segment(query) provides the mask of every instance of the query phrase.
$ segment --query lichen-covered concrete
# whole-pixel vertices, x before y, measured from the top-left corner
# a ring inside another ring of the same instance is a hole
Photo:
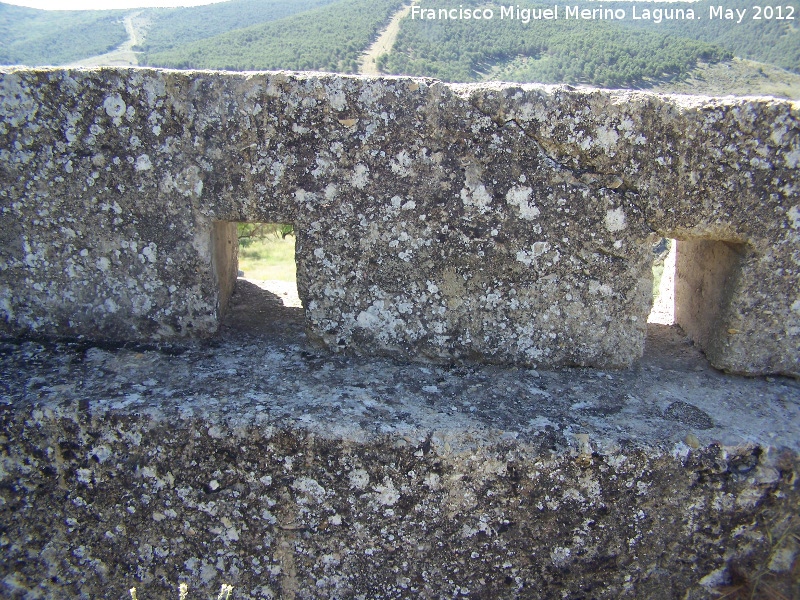
[[[771,99],[714,99],[528,85],[448,85],[424,79],[347,77],[327,74],[174,72],[134,69],[68,70],[9,70],[0,73],[0,307],[5,333],[141,341],[207,335],[216,330],[227,293],[214,267],[212,233],[215,221],[293,222],[298,232],[298,282],[310,331],[326,347],[436,361],[469,360],[526,365],[628,366],[641,355],[651,298],[650,235],[731,243],[741,249],[725,280],[729,282],[702,338],[714,365],[733,372],[800,374],[800,187],[800,109],[796,103]]]
[[[178,583],[188,583],[191,598],[215,598],[223,582],[234,586],[233,599],[296,598],[483,598],[710,599],[743,576],[791,598],[797,595],[800,422],[800,382],[786,378],[745,378],[720,374],[673,328],[651,326],[647,355],[632,370],[534,370],[487,365],[439,366],[338,355],[314,350],[304,337],[301,310],[281,308],[276,298],[259,303],[265,292],[240,284],[230,313],[239,323],[225,323],[219,338],[195,346],[130,347],[24,342],[0,343],[0,596],[7,598],[125,598],[133,586],[141,599],[178,598]],[[265,331],[247,321],[260,313],[282,317]]]

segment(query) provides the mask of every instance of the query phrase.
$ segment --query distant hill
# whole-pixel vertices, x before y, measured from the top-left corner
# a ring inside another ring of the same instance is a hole
[[[436,21],[402,19],[392,51],[379,57],[376,63],[384,73],[428,76],[458,82],[498,79],[507,81],[588,84],[600,86],[686,90],[703,89],[721,93],[770,93],[799,97],[800,84],[800,0],[781,0],[783,17],[794,7],[794,20],[772,18],[753,21],[753,0],[700,0],[694,4],[579,0],[518,0],[512,5],[521,8],[580,6],[588,8],[611,7],[627,10],[690,8],[701,18],[692,21],[656,20],[534,21],[527,23],[518,20],[464,21]],[[193,8],[116,11],[42,11],[0,4],[0,64],[67,64],[91,57],[90,64],[111,59],[103,55],[126,41],[131,62],[158,67],[245,70],[289,69],[357,72],[359,58],[403,5],[411,0],[231,0]],[[512,4],[497,0],[419,0],[422,8],[494,8]],[[710,6],[747,10],[747,17],[741,22],[708,18]],[[122,18],[135,25],[129,40]],[[133,42],[138,53],[129,52]],[[732,61],[733,56],[749,59]]]
[[[759,14],[754,7],[758,4],[765,8],[768,3],[755,2],[751,0],[726,0],[722,2],[715,0],[702,0],[690,5],[701,18],[688,24],[680,21],[664,21],[660,24],[645,20],[625,21],[626,25],[710,43],[725,48],[739,57],[771,64],[800,74],[800,3],[796,0],[783,1],[771,4],[771,12],[760,11],[761,19],[752,19]],[[708,18],[710,6],[728,9],[746,9],[746,16],[741,23]],[[779,16],[786,17],[791,14],[794,18],[790,20]],[[770,14],[774,17],[768,20],[765,16]],[[780,12],[776,11],[776,6],[782,7]],[[620,6],[632,6],[625,3]],[[789,7],[794,9],[793,15]]]
[[[286,69],[356,72],[360,55],[390,18],[403,5],[403,0],[339,0],[328,5],[278,20],[238,29],[172,48],[163,52],[147,53],[144,60],[145,64],[164,67],[251,70]]]
[[[775,66],[737,58],[731,61],[724,61],[714,64],[700,64],[686,76],[679,79],[655,81],[648,88],[654,91],[686,94],[717,95],[766,95],[800,100],[800,74],[785,70]]]
[[[126,11],[43,11],[0,3],[0,64],[19,64],[31,66],[65,64],[84,57],[105,53],[122,43],[128,37],[121,18]]]
[[[732,58],[734,53],[724,47],[666,33],[627,26],[621,21],[599,20],[565,20],[562,6],[561,20],[526,21],[515,19],[500,20],[501,5],[474,0],[462,0],[461,5],[487,7],[494,10],[495,19],[478,22],[470,20],[404,20],[393,51],[378,63],[385,71],[394,74],[423,74],[451,81],[476,81],[497,75],[511,81],[567,82],[617,87],[642,85],[648,79],[687,74],[700,61],[710,63]],[[450,0],[425,0],[421,6],[435,10],[452,7]],[[528,4],[521,2],[517,6],[524,8],[541,8],[543,4]],[[594,8],[597,4],[585,3],[585,7]]]
[[[281,19],[332,3],[337,0],[228,0],[230,1],[195,7],[170,9],[155,12],[151,15],[152,25],[148,30],[146,40],[141,49],[148,53],[154,54],[195,41],[210,38],[223,33]]]
[[[143,13],[149,23],[145,42],[137,50],[152,54],[235,30],[280,19],[333,3],[338,0],[231,0],[224,2],[190,8],[87,11],[48,11],[31,9],[0,3],[0,64],[49,65],[65,64],[89,57],[106,53],[123,43],[128,38],[122,18],[134,12]]]

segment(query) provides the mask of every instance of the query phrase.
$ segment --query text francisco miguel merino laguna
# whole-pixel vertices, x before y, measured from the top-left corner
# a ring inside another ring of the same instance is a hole
[[[411,9],[411,20],[492,20],[498,16],[502,20],[516,20],[526,23],[539,20],[623,20],[629,18],[633,20],[650,20],[657,23],[668,20],[693,20],[697,18],[693,9],[679,8],[639,8],[633,6],[630,16],[624,8],[605,8],[601,5],[593,8],[585,8],[578,6],[555,6],[548,8],[523,8],[511,5],[499,7],[499,13],[491,8],[465,8],[461,5],[457,8],[423,8],[414,4]],[[721,7],[711,7],[709,19],[728,19],[732,17],[724,13]],[[729,8],[728,13],[734,13]]]

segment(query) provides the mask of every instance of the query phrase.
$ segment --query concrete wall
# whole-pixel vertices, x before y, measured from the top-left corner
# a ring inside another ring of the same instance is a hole
[[[650,240],[653,235],[735,244],[743,250],[734,283],[715,291],[723,308],[698,337],[716,366],[735,372],[800,374],[800,187],[800,106],[775,99],[716,99],[530,85],[447,85],[433,80],[288,73],[194,73],[136,69],[62,70],[9,70],[0,73],[0,325],[7,335],[84,336],[97,339],[152,340],[211,335],[216,329],[230,289],[211,240],[215,222],[270,221],[294,223],[298,232],[298,285],[311,333],[329,348],[430,360],[473,360],[541,366],[627,366],[641,355],[651,301]]]
[[[224,314],[227,308],[228,302],[233,292],[238,274],[238,240],[236,224],[218,221],[213,224],[212,235],[212,267],[215,274],[219,292],[218,314]]]
[[[737,245],[724,242],[704,240],[687,240],[678,242],[676,256],[675,297],[676,314],[675,319],[692,339],[703,347],[708,355],[724,360],[724,345],[729,336],[738,335],[738,331],[732,328],[724,335],[717,334],[731,321],[730,300],[735,297],[742,263],[745,259],[747,248],[742,244]]]

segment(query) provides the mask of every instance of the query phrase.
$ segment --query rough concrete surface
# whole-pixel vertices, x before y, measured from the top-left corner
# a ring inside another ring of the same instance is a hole
[[[209,336],[218,328],[229,289],[221,285],[211,236],[217,222],[260,221],[293,223],[297,232],[298,284],[309,332],[329,350],[447,363],[454,360],[541,367],[569,365],[624,368],[641,356],[651,302],[652,235],[737,246],[736,258],[723,276],[707,279],[728,281],[718,304],[704,303],[702,341],[714,365],[733,372],[800,374],[800,209],[797,174],[800,163],[800,109],[795,102],[764,98],[703,98],[550,86],[498,84],[448,85],[429,79],[349,77],[329,74],[172,72],[142,69],[44,70],[5,69],[0,76],[0,327],[8,334],[141,342]]]
[[[723,374],[708,363],[736,372],[797,374],[800,361],[800,237],[798,104],[770,99],[711,99],[541,86],[449,86],[432,80],[287,73],[188,73],[147,70],[8,70],[0,72],[0,316],[0,503],[0,593],[11,598],[124,598],[136,586],[140,599],[176,597],[181,582],[202,598],[231,583],[235,598],[711,598],[723,593],[798,595],[800,381],[783,377],[751,378]],[[235,221],[281,221],[296,226],[300,308],[285,306],[278,297],[236,277]],[[680,328],[645,324],[652,300],[652,238],[677,237],[676,301],[695,346]]]
[[[141,599],[177,597],[178,582],[188,583],[192,598],[215,597],[223,582],[234,586],[233,598],[565,598],[706,599],[746,578],[759,581],[755,597],[769,589],[798,598],[798,451],[800,447],[800,382],[787,378],[745,378],[716,372],[676,327],[651,325],[644,359],[630,370],[570,369],[551,371],[487,365],[426,365],[332,354],[308,344],[301,310],[241,279],[219,336],[201,343],[157,347],[11,341],[0,344],[0,595],[11,598],[124,598],[134,585]]]

